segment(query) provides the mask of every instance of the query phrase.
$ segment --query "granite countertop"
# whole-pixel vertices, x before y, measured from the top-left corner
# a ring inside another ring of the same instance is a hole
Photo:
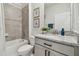
[[[36,36],[34,37],[42,38],[46,40],[47,40],[60,43],[67,45],[74,46],[78,46],[79,48],[78,37],[74,36],[63,36],[59,35],[47,34],[37,34],[33,36]]]

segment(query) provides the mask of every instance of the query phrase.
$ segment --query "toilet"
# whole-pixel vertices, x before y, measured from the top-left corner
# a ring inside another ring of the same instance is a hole
[[[29,56],[33,55],[32,51],[33,53],[33,48],[35,44],[35,42],[34,38],[35,40],[34,36],[31,36],[30,40],[30,44],[26,43],[26,44],[20,46],[17,50],[17,54],[20,56]]]

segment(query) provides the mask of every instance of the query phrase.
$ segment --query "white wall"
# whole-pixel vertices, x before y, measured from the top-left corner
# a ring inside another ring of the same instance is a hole
[[[3,11],[4,13],[3,9],[3,5],[1,3],[0,5],[0,56],[3,55],[5,55],[5,35],[4,37],[5,33],[4,28],[5,27],[4,20],[4,16]]]
[[[72,6],[74,6],[73,9],[73,17],[74,15],[73,20],[74,18],[73,23],[73,31],[77,33],[79,33],[79,3],[76,3]]]
[[[58,3],[54,4],[54,3],[47,6],[49,7],[45,7],[45,25],[47,25],[49,23],[54,23],[55,25],[55,29],[59,30],[63,27],[64,27],[66,31],[70,31],[70,8],[71,8],[70,4],[62,3],[60,3],[56,4]],[[46,6],[46,5],[45,4],[45,6]]]
[[[32,7],[30,2],[29,5],[29,40],[32,34]]]
[[[28,40],[29,38],[29,5],[26,5],[26,6],[22,8],[22,38]]]
[[[31,19],[32,23],[31,21],[31,25],[32,31],[31,29],[32,34],[36,34],[41,32],[41,29],[44,25],[44,4],[42,3],[32,3],[31,6],[31,10],[30,10],[32,15],[30,16],[32,16]],[[40,10],[40,27],[38,28],[34,28],[33,25],[33,9],[38,8],[39,6]],[[30,17],[29,16],[29,18],[30,18]]]

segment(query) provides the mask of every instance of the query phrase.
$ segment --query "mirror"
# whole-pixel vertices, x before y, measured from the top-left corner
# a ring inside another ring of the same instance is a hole
[[[44,11],[45,17],[44,15],[45,21],[45,26],[48,26],[48,24],[53,24],[53,28],[59,31],[60,31],[63,27],[65,31],[71,31],[71,4],[69,3],[45,3],[44,5],[44,9],[45,13]]]

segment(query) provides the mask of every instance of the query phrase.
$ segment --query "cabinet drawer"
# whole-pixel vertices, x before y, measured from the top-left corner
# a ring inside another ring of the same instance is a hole
[[[49,48],[59,52],[67,55],[73,56],[74,54],[74,47],[69,46],[57,43],[45,40],[37,38],[35,40],[36,42],[35,43],[42,45]]]
[[[37,38],[35,39],[35,43],[45,46],[50,48],[51,47],[52,49],[52,43],[54,43],[46,40],[44,40]]]
[[[53,49],[62,53],[68,55],[73,56],[74,54],[74,47],[68,46],[61,44],[56,43],[52,43],[53,47],[52,45],[52,49]]]

